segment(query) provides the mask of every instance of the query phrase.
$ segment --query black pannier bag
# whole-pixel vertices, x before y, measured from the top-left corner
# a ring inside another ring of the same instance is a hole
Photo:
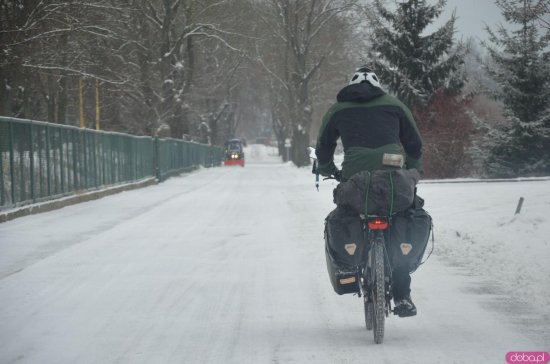
[[[423,202],[421,198],[417,197],[414,206],[405,211],[395,214],[392,218],[389,230],[389,252],[391,259],[393,269],[400,268],[407,269],[411,273],[415,271],[419,266],[424,255],[429,239],[432,228],[432,217],[422,208]],[[420,200],[420,205],[416,202]]]
[[[327,217],[325,221],[325,247],[327,268],[334,291],[339,294],[355,293],[359,291],[359,286],[357,280],[357,267],[360,263],[365,249],[365,238],[364,225],[359,215],[347,208],[341,207],[336,207]]]
[[[365,171],[354,174],[350,179],[339,184],[334,191],[333,195],[335,204],[339,206],[346,206],[350,208],[358,214],[365,214],[365,210],[370,214],[385,216],[389,216],[395,213],[407,210],[412,205],[415,194],[415,187],[420,178],[419,172],[415,169],[399,169],[397,170],[379,170],[371,172]]]

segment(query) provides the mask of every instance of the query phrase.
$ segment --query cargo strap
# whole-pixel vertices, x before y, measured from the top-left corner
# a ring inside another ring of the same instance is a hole
[[[366,187],[365,200],[365,207],[364,214],[366,218],[368,215],[368,197],[371,181],[371,172],[369,171],[367,171],[369,177],[368,179],[368,183]]]
[[[424,261],[420,262],[417,268],[417,269],[429,259],[432,254],[434,250],[435,243],[434,230],[434,226],[432,221],[431,226],[431,236],[432,244],[430,252],[429,251],[428,255]]]
[[[409,210],[406,211],[407,215],[407,220],[405,236],[406,238],[405,242],[411,242],[411,238],[412,234],[411,229],[411,222],[413,219],[413,213]]]
[[[394,189],[393,174],[391,170],[390,171],[390,183],[391,195],[390,208],[390,212],[389,216],[392,216],[393,214],[394,196]]]

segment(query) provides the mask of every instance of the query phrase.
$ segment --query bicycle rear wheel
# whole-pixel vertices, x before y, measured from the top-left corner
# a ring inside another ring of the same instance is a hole
[[[373,301],[369,302],[367,301],[367,297],[365,295],[364,305],[365,315],[365,319],[366,329],[369,331],[373,330],[373,322],[374,312]]]
[[[383,342],[385,327],[385,283],[384,250],[384,239],[381,233],[376,238],[374,245],[373,243],[374,254],[371,255],[372,260],[371,264],[374,284],[373,299],[373,328],[374,340],[376,344],[380,344]]]

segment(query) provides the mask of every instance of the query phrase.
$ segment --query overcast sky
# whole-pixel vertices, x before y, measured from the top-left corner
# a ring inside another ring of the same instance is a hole
[[[464,41],[471,36],[479,40],[487,40],[488,36],[484,26],[487,25],[494,29],[500,24],[506,25],[503,17],[499,9],[495,4],[493,0],[447,0],[447,5],[442,15],[434,22],[434,26],[438,27],[448,20],[454,10],[456,10],[457,20],[456,26],[457,30],[456,39],[463,37]],[[427,29],[430,33],[435,29]]]

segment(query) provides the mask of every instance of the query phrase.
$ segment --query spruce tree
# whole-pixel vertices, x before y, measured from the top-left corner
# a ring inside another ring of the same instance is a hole
[[[550,175],[550,66],[549,37],[539,34],[538,18],[545,1],[523,0],[496,0],[506,20],[516,30],[510,31],[501,26],[496,32],[487,27],[491,44],[486,46],[496,66],[488,70],[501,87],[497,94],[504,103],[506,120],[491,131],[492,140],[488,142],[489,154],[487,160],[487,169],[490,175],[502,177],[511,177],[525,175]]]
[[[386,8],[378,1],[374,2],[379,21],[374,31],[373,48],[374,53],[369,60],[373,65],[376,72],[386,86],[403,101],[410,104],[425,104],[437,92],[441,90],[460,90],[463,85],[462,67],[464,56],[464,48],[460,43],[456,48],[453,38],[455,31],[455,22],[456,18],[454,14],[441,28],[428,35],[422,35],[427,26],[439,17],[447,0],[439,0],[435,5],[431,5],[425,0],[409,0],[397,4],[397,8],[393,13]]]

